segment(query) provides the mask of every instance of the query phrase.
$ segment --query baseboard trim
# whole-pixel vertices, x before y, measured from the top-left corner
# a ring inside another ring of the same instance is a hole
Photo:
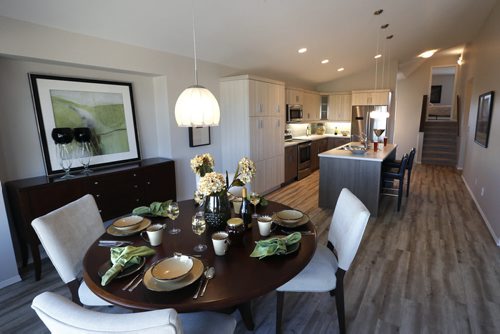
[[[18,275],[16,275],[8,279],[4,280],[0,282],[0,289],[1,289],[8,286],[18,282],[21,281],[21,277]]]
[[[464,183],[476,206],[483,219],[483,220],[489,231],[497,246],[500,247],[500,238],[496,236],[496,235],[491,226],[486,216],[482,210],[477,200],[468,184],[463,175],[461,177]]]

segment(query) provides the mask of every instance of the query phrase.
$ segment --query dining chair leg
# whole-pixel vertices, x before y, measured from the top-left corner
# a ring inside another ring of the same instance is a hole
[[[281,334],[282,332],[282,315],[284,299],[284,292],[277,291],[277,299],[276,318],[276,334]]]
[[[408,173],[407,182],[406,195],[408,198],[409,194],[410,184],[411,170],[409,170]]]
[[[346,332],[345,318],[344,295],[343,280],[345,273],[345,271],[341,269],[338,269],[336,275],[337,279],[336,283],[335,294],[336,305],[338,317],[339,326],[339,330],[340,334],[345,334]]]
[[[399,182],[398,197],[398,201],[397,212],[401,211],[400,210],[401,204],[403,193],[404,178],[403,180],[402,178]]]

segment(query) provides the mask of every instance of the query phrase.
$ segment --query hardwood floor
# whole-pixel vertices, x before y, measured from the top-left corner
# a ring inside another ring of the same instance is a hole
[[[500,251],[489,234],[457,171],[449,167],[426,165],[417,165],[413,171],[410,197],[403,199],[401,211],[396,213],[396,198],[383,196],[379,217],[370,219],[358,253],[345,278],[347,332],[352,333],[500,333]],[[44,263],[43,280],[36,283],[30,271],[23,275],[24,281],[0,290],[0,333],[47,333],[46,329],[30,308],[31,299],[42,291],[49,290],[70,296],[53,267]],[[327,294],[289,293],[285,298],[283,325],[286,333],[339,333],[334,299]],[[284,203],[308,213],[320,233],[319,242],[326,242],[332,211],[317,208],[319,172],[268,195],[268,199]],[[257,333],[273,333],[275,322],[275,292],[254,300],[253,309]],[[236,333],[247,333],[237,313],[233,313],[239,319]],[[123,309],[113,307],[101,309],[107,312],[123,312]]]

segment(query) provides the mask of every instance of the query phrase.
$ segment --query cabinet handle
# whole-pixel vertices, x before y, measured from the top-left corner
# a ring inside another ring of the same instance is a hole
[[[100,196],[100,194],[96,194],[96,198],[99,198]]]
[[[133,176],[136,177],[137,176],[134,172]]]
[[[97,185],[100,183],[97,181],[95,181],[94,184]]]
[[[137,198],[136,201],[137,202],[139,202],[141,200]]]
[[[281,119],[278,119],[277,126],[279,129],[281,127],[280,120]]]
[[[261,102],[259,105],[259,112],[262,113],[263,111],[263,105]]]
[[[137,189],[138,187],[138,185],[134,185],[133,187]]]
[[[149,181],[147,181],[147,185],[150,185],[152,183]]]
[[[99,213],[102,213],[102,211],[103,210],[99,209]]]

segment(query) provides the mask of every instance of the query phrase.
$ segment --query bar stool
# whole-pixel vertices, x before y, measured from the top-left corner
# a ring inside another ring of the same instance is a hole
[[[397,196],[398,200],[397,211],[400,211],[401,202],[403,190],[404,178],[406,167],[409,159],[409,155],[405,154],[401,160],[401,164],[400,165],[397,173],[390,171],[384,171],[382,174],[383,190],[382,195],[393,196]],[[394,190],[394,188],[385,187],[388,185],[392,185],[395,180],[399,180],[397,195],[390,192]]]
[[[414,159],[416,152],[416,148],[412,148],[409,153],[409,157],[408,162],[406,166],[406,170],[408,171],[407,178],[407,183],[406,194],[407,198],[409,196],[410,182],[413,164]],[[383,166],[389,168],[399,168],[401,164],[401,160],[394,160],[390,161],[385,161],[383,162]]]

